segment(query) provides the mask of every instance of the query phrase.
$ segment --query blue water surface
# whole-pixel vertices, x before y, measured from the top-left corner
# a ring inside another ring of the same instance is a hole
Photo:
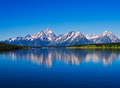
[[[36,49],[20,50],[12,51],[0,52],[0,88],[120,88],[120,51],[118,50],[85,50],[75,49],[55,48],[48,49],[34,48]]]

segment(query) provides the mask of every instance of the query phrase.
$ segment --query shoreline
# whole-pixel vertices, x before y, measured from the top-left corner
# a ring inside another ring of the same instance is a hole
[[[72,49],[120,49],[120,47],[67,47],[65,48]]]

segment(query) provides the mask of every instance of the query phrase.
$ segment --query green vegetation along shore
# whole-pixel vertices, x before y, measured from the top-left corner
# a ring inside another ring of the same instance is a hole
[[[0,42],[0,51],[5,50],[10,50],[23,49],[30,49],[32,47],[24,46],[20,46],[9,44],[7,44]]]
[[[66,47],[68,48],[72,48],[75,49],[73,48],[78,49],[120,49],[120,43],[101,43],[99,44],[88,44],[76,45]]]

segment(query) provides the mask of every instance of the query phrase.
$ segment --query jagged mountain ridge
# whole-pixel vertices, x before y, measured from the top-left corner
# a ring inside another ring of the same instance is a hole
[[[85,37],[94,43],[107,43],[116,42],[120,42],[120,39],[113,34],[112,32],[106,31],[104,32],[100,35],[96,34],[90,35],[92,36],[88,35]]]
[[[56,38],[56,40],[55,40],[48,45],[61,46],[69,45],[82,44],[88,44],[86,43],[90,41],[87,39],[86,38],[82,33],[78,32],[77,33],[73,31],[69,32],[66,34],[61,35]]]
[[[29,46],[66,46],[70,45],[83,44],[101,43],[107,43],[116,42],[120,42],[120,39],[113,34],[112,32],[106,31],[104,32],[100,35],[96,34],[90,35],[85,35],[80,32],[76,32],[72,31],[65,34],[64,34],[57,36],[48,28],[44,31],[41,31],[35,34],[31,35],[27,34],[25,37],[21,37],[19,36],[15,38],[10,38],[6,40],[4,40],[0,41],[8,44],[22,45]]]

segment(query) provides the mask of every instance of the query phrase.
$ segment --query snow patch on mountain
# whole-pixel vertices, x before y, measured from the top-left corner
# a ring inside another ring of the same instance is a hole
[[[94,39],[99,37],[99,35],[98,34],[88,35],[88,34],[84,36],[88,39]]]

